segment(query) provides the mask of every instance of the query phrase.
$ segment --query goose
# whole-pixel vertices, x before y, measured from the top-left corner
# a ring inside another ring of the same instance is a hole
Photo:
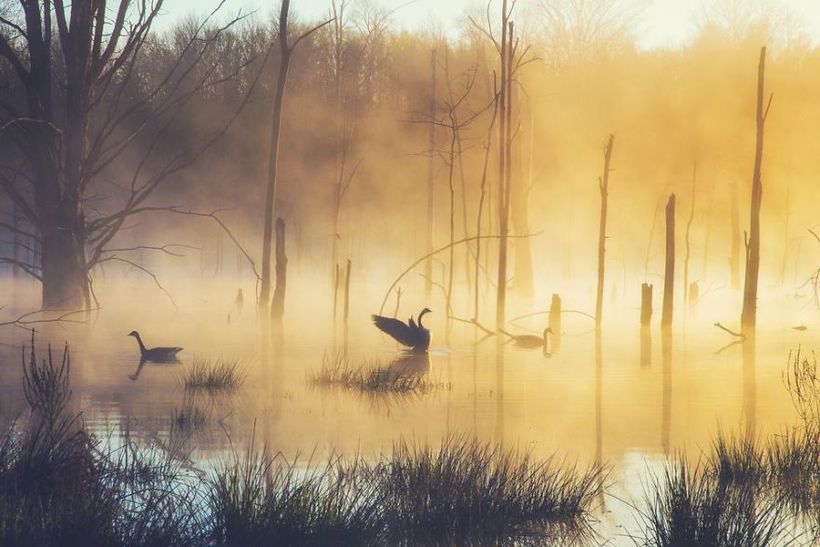
[[[535,348],[544,347],[545,349],[549,349],[549,337],[552,333],[551,327],[547,327],[543,332],[543,336],[532,335],[528,334],[524,335],[514,335],[501,329],[502,333],[510,337],[512,342],[513,340],[516,346],[527,348]]]
[[[180,347],[164,347],[146,348],[138,332],[134,330],[127,335],[135,337],[139,346],[141,354],[141,361],[165,362],[174,361],[176,360],[176,354],[184,349]]]
[[[397,319],[374,315],[371,316],[375,326],[383,332],[389,335],[401,344],[408,347],[417,352],[426,352],[429,347],[431,339],[431,334],[429,330],[423,326],[422,321],[424,315],[432,311],[428,308],[424,308],[419,314],[416,321],[411,316],[407,324]]]

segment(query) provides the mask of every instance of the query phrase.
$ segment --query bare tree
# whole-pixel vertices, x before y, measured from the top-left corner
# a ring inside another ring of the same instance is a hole
[[[773,99],[771,94],[764,110],[764,95],[766,47],[762,47],[760,53],[758,67],[756,113],[756,139],[750,210],[750,228],[746,244],[746,267],[741,324],[743,331],[753,331],[756,325],[757,295],[760,260],[760,215],[762,196],[762,178],[761,174],[764,139],[765,122]]]
[[[601,203],[599,224],[598,257],[595,322],[596,330],[600,330],[602,319],[602,313],[604,282],[605,278],[605,265],[606,229],[608,202],[608,187],[611,157],[614,145],[614,135],[610,133],[604,151],[604,163],[602,177],[599,178],[599,188]]]
[[[534,6],[534,15],[538,25],[546,53],[546,59],[555,68],[559,68],[571,62],[586,61],[623,47],[631,42],[633,30],[639,17],[648,4],[648,0],[539,0]]]
[[[140,68],[141,52],[145,49],[153,23],[163,7],[163,1],[74,2],[67,6],[63,0],[21,0],[20,21],[0,17],[0,60],[10,66],[24,95],[21,104],[5,104],[0,112],[0,138],[8,137],[19,153],[19,165],[4,167],[25,172],[27,176],[12,180],[0,169],[0,187],[16,205],[35,233],[30,233],[40,250],[39,264],[16,264],[42,282],[42,305],[47,308],[89,308],[92,296],[91,269],[105,261],[130,259],[111,256],[107,247],[129,217],[166,208],[145,203],[170,176],[190,165],[223,134],[240,110],[199,143],[182,146],[171,152],[156,149],[192,98],[236,78],[248,64],[244,63],[224,71],[210,54],[238,17],[216,28],[209,22],[214,12],[182,39],[169,70],[135,97],[130,88]],[[87,207],[95,185],[115,162],[137,156],[127,188],[127,198],[116,208]]]

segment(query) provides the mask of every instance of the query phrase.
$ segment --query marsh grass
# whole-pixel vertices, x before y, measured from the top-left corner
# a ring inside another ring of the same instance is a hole
[[[326,465],[299,467],[296,462],[250,450],[242,457],[233,459],[212,475],[210,511],[215,517],[215,543],[233,545],[277,541],[288,544],[389,544],[393,545],[523,543],[582,537],[590,533],[589,514],[603,470],[598,466],[583,471],[549,461],[539,463],[527,456],[462,437],[449,437],[438,449],[398,442],[390,454],[370,463],[359,457],[347,460],[331,457]]]
[[[820,539],[820,382],[815,355],[806,356],[799,350],[790,354],[783,380],[800,421],[797,425],[764,440],[750,437],[732,439],[720,434],[702,465],[693,467],[681,458],[669,465],[662,476],[653,480],[645,500],[647,509],[641,512],[643,535],[639,542],[648,545],[670,546],[675,545],[780,545],[796,538],[798,544],[816,544]]]
[[[670,547],[697,545],[720,547],[740,546],[757,547],[785,544],[790,515],[781,498],[769,495],[755,480],[736,482],[731,476],[721,472],[708,463],[704,466],[690,464],[682,457],[667,466],[663,474],[653,479],[646,501],[647,509],[641,511],[639,517],[644,536],[635,539],[637,544]]]
[[[187,486],[181,469],[159,452],[146,450],[128,438],[117,444],[103,443],[85,432],[80,416],[70,413],[69,351],[66,346],[61,361],[55,360],[49,348],[46,358],[37,360],[33,338],[30,353],[23,351],[24,391],[30,410],[29,416],[12,425],[0,438],[0,545],[184,545],[198,543],[204,535],[200,514],[189,510],[196,504],[197,491]]]
[[[238,361],[221,359],[214,361],[195,357],[183,378],[183,383],[186,390],[193,391],[205,391],[210,392],[233,391],[239,388],[244,381],[244,372],[240,367]]]
[[[396,373],[390,370],[389,366],[382,362],[373,360],[363,362],[357,366],[352,364],[348,358],[341,354],[325,355],[320,369],[309,376],[309,381],[312,385],[322,387],[336,387],[358,391],[365,394],[378,395],[382,394],[397,395],[424,394],[433,389],[437,386],[422,375]]]
[[[583,470],[551,460],[537,461],[529,455],[466,437],[447,437],[438,449],[402,442],[394,444],[391,456],[380,463],[373,471],[385,499],[385,519],[391,542],[410,544],[480,544],[545,542],[587,537],[591,532],[589,514],[607,471],[602,466],[593,466]]]

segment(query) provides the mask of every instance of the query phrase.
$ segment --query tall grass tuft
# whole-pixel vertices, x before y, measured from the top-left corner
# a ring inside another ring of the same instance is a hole
[[[252,443],[243,459],[236,457],[216,471],[211,479],[210,498],[210,511],[214,518],[213,541],[219,545],[246,545],[264,543],[273,543],[285,545],[349,545],[376,544],[381,532],[381,512],[376,485],[360,482],[359,459],[348,462],[333,457],[324,467],[298,467],[296,460],[287,461],[280,455],[272,456],[265,450],[254,452]]]
[[[648,509],[642,513],[643,542],[648,545],[776,545],[787,541],[786,533],[791,526],[802,543],[817,543],[820,539],[820,417],[820,380],[815,354],[808,358],[798,349],[789,356],[783,380],[800,421],[797,425],[763,441],[755,439],[730,439],[720,435],[715,442],[703,465],[693,469],[682,460],[672,463],[663,477],[655,480],[646,501]]]
[[[379,484],[385,499],[385,518],[391,541],[410,544],[506,543],[510,542],[545,541],[559,537],[582,536],[589,532],[589,512],[606,471],[598,465],[582,470],[551,461],[535,461],[528,455],[465,437],[447,437],[436,451],[427,445],[412,445],[402,441],[394,445],[391,457],[374,468],[374,480]]]
[[[244,375],[238,364],[238,361],[218,360],[214,362],[206,359],[194,358],[183,379],[185,390],[214,392],[223,391],[232,391],[238,389],[244,381]]]
[[[639,513],[644,535],[636,539],[636,543],[661,547],[678,547],[693,545],[721,547],[740,546],[757,547],[779,545],[785,541],[789,514],[780,497],[767,495],[754,480],[736,482],[733,477],[720,472],[710,465],[693,467],[682,458],[667,466],[663,475],[654,479],[646,501],[647,509]]]

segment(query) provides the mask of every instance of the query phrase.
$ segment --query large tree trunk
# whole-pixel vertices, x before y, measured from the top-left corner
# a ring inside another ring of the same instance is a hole
[[[762,196],[761,170],[764,139],[764,126],[768,108],[764,111],[763,102],[766,48],[762,47],[760,53],[758,71],[756,115],[756,141],[750,212],[750,227],[746,257],[746,271],[741,319],[742,331],[753,331],[756,324],[757,295],[760,259],[760,215]]]
[[[60,211],[51,216],[46,216],[40,226],[41,240],[42,290],[42,307],[48,309],[81,309],[87,306],[89,298],[88,274],[86,270],[85,239],[82,227],[82,217],[78,215],[67,219],[69,211]]]
[[[740,286],[740,245],[741,243],[737,185],[733,183],[730,186],[730,210],[731,232],[731,243],[730,272],[731,288],[737,290]]]

